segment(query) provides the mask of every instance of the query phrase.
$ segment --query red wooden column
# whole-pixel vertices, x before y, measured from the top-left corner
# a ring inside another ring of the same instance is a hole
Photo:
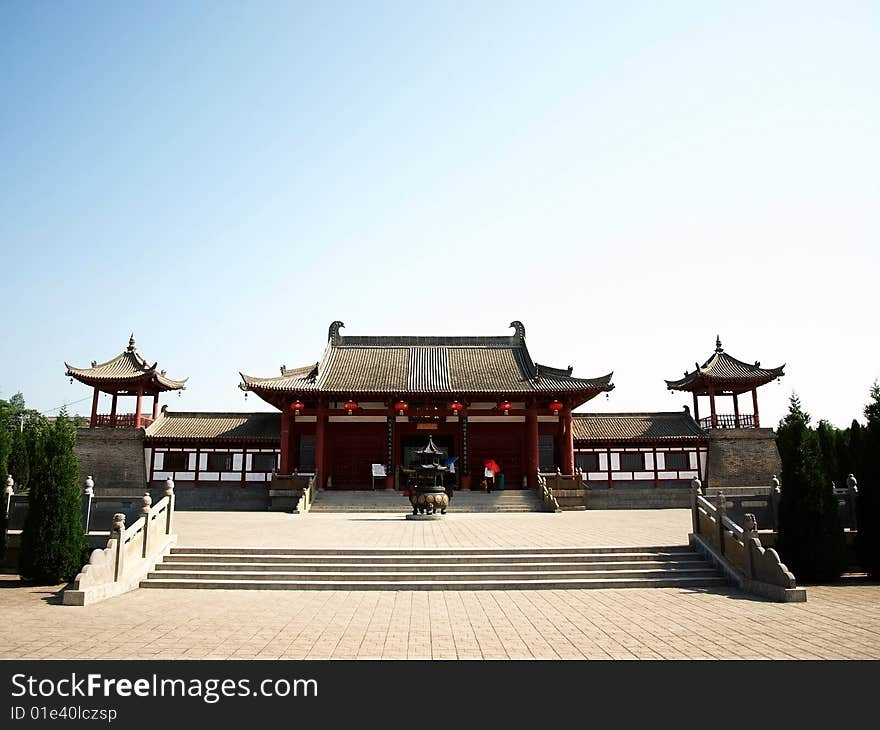
[[[709,392],[711,415],[711,424],[713,428],[717,428],[718,423],[717,418],[715,400],[714,394],[714,390],[710,386]]]
[[[572,414],[570,405],[565,405],[561,413],[562,438],[561,449],[561,470],[563,474],[570,475],[574,474],[574,451],[572,421]]]
[[[754,419],[754,427],[759,429],[760,425],[759,414],[757,396],[756,388],[753,387],[752,392],[753,405]]]
[[[325,462],[326,434],[326,423],[327,417],[326,410],[326,406],[323,400],[319,398],[317,410],[315,453],[315,464],[317,475],[317,483],[320,489],[326,486]]]
[[[118,393],[114,392],[112,399],[110,419],[110,426],[115,428],[116,424],[116,417],[117,403]]]
[[[696,391],[692,391],[693,398],[694,414],[694,419],[699,422],[699,416],[698,397]]]
[[[281,449],[279,470],[281,475],[288,475],[291,473],[290,454],[290,423],[291,419],[289,403],[284,400],[281,412],[281,423],[280,446]]]
[[[529,488],[537,488],[537,475],[539,468],[539,432],[537,408],[537,404],[533,401],[528,407],[526,415],[526,464],[527,484]]]
[[[143,387],[141,384],[138,388],[136,403],[135,419],[134,423],[136,428],[141,428],[141,416],[143,393]]]
[[[396,472],[396,466],[397,462],[395,445],[396,437],[395,429],[396,417],[392,402],[389,406],[389,411],[386,419],[386,452],[387,468],[385,480],[385,489],[394,489],[394,476]]]
[[[97,414],[99,395],[100,391],[95,386],[94,391],[90,423],[90,428],[95,428],[97,423]]]
[[[738,402],[738,395],[735,391],[733,394],[733,400],[735,420],[735,425],[737,429],[741,426]]]
[[[159,393],[157,392],[153,397],[152,417],[154,421],[158,418],[159,410]]]
[[[299,466],[299,452],[297,448],[297,413],[291,413],[289,420],[288,451],[289,467],[292,473],[298,470]],[[290,410],[288,405],[288,411]]]

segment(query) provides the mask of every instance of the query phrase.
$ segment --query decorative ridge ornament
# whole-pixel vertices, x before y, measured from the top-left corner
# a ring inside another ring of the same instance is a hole
[[[521,340],[525,341],[525,328],[522,322],[515,320],[510,323],[509,327],[514,328],[515,330],[515,337]]]
[[[337,344],[339,339],[340,339],[339,330],[345,326],[342,321],[336,320],[330,324],[328,331],[328,341],[335,345]]]
[[[127,350],[129,352],[136,352],[137,348],[133,331],[130,336],[129,342]]]
[[[723,348],[720,339],[720,335],[716,335],[716,345],[715,352],[719,354],[723,352]]]

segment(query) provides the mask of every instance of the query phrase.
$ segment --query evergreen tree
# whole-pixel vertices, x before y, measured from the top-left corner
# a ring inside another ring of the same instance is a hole
[[[12,446],[8,461],[8,471],[13,477],[16,483],[16,490],[21,491],[26,490],[29,481],[30,473],[27,438],[23,432],[13,431],[12,438]]]
[[[809,415],[802,409],[798,396],[792,394],[789,412],[779,424],[777,442],[782,460],[782,500],[780,505],[779,550],[782,559],[800,581],[832,581],[838,579],[845,566],[846,548],[835,498],[823,473],[818,437],[809,426]]]
[[[864,411],[867,421],[867,425],[862,434],[861,463],[862,473],[856,475],[859,479],[859,503],[858,507],[859,529],[858,551],[861,565],[874,578],[880,577],[880,386],[876,381],[870,389],[870,400]]]
[[[76,460],[74,451],[76,432],[63,410],[53,426],[45,432],[35,432],[35,460],[31,462],[32,471],[29,495],[29,507],[23,531],[19,564],[19,572],[23,578],[45,584],[51,584],[72,579],[80,571],[86,548],[81,519],[81,497],[78,485]]]
[[[829,484],[833,482],[838,487],[842,487],[845,483],[841,478],[838,462],[838,452],[837,448],[838,432],[829,422],[823,419],[819,423],[816,432],[820,454],[820,464],[824,481]]]
[[[0,481],[0,488],[5,489],[7,479],[9,472],[8,463],[12,448],[12,440],[10,432],[0,424]]]

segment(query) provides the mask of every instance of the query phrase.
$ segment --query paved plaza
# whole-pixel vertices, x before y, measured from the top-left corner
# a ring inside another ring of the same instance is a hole
[[[777,604],[745,596],[734,589],[674,589],[375,592],[302,591],[140,590],[86,607],[60,606],[57,587],[22,586],[12,575],[0,577],[0,658],[65,658],[416,659],[545,659],[880,658],[880,584],[809,585],[807,604]],[[456,547],[646,545],[685,544],[691,518],[687,510],[569,512],[561,514],[451,514],[442,522],[406,522],[401,515],[363,514],[293,516],[281,513],[176,513],[180,545],[343,547]]]

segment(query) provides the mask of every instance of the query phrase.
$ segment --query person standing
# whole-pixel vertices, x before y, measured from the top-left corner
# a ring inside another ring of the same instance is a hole
[[[494,471],[487,465],[484,469],[484,479],[486,486],[486,492],[491,493],[494,480]]]

